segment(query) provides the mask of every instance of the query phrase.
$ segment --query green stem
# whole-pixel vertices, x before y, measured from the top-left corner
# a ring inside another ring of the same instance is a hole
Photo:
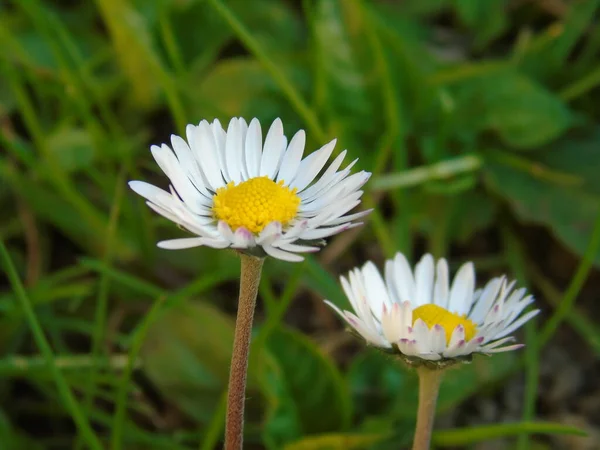
[[[228,392],[225,437],[225,450],[241,450],[243,442],[244,411],[247,370],[253,319],[257,295],[261,276],[261,272],[264,259],[251,256],[240,253],[241,261],[241,274],[238,307],[228,388]]]
[[[45,359],[48,367],[53,378],[60,396],[88,447],[93,450],[102,450],[103,446],[91,427],[88,421],[79,406],[65,379],[56,364],[54,355],[51,347],[37,318],[34,310],[21,282],[8,252],[3,242],[0,240],[0,256],[2,260],[4,268],[17,297],[31,329],[35,342]]]
[[[430,369],[422,365],[417,371],[419,378],[419,402],[414,440],[412,450],[428,450],[430,446],[438,395],[443,373],[443,370]]]

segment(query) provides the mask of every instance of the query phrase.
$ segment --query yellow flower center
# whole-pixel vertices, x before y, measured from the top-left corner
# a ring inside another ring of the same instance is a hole
[[[413,309],[413,325],[416,320],[419,319],[423,320],[430,329],[438,324],[444,328],[447,344],[449,344],[454,329],[459,325],[463,326],[465,333],[465,340],[469,341],[475,336],[477,327],[473,322],[464,315],[462,316],[451,312],[437,305],[431,304],[426,304]]]
[[[301,199],[296,194],[297,189],[284,186],[283,179],[277,183],[265,176],[252,178],[237,185],[232,181],[224,187],[218,189],[213,198],[213,211],[217,219],[225,221],[234,231],[239,227],[243,227],[254,233],[258,233],[269,223],[275,221],[279,222],[284,226],[296,216]]]

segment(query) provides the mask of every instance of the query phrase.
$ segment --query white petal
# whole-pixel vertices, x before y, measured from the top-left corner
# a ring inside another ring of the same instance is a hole
[[[437,324],[430,330],[431,338],[431,351],[435,353],[442,353],[446,348],[446,334],[444,329],[441,325]]]
[[[401,253],[397,253],[394,260],[393,282],[397,290],[399,299],[402,301],[408,301],[412,303],[415,297],[415,284],[412,271],[405,256]]]
[[[484,346],[483,348],[487,350],[489,349],[490,350],[500,346],[506,343],[507,342],[511,342],[515,340],[514,337],[510,336],[511,337],[506,337],[496,341],[494,341]]]
[[[359,224],[342,224],[334,227],[322,228],[307,230],[301,234],[300,238],[305,240],[309,240],[320,239],[339,233]]]
[[[502,285],[505,281],[504,277],[500,277],[492,279],[488,282],[482,291],[469,316],[472,321],[476,323],[482,323],[489,310],[496,299]]]
[[[211,197],[205,186],[204,179],[200,170],[198,163],[194,157],[192,151],[186,142],[179,136],[173,134],[171,137],[171,142],[173,149],[182,168],[194,186],[205,196],[209,198]]]
[[[200,206],[204,203],[206,198],[197,190],[186,175],[174,154],[168,146],[164,145],[160,148],[153,146],[151,150],[155,158],[165,173],[169,178],[175,189],[186,205],[192,212],[199,213],[202,209]]]
[[[207,180],[212,191],[216,191],[220,187],[224,186],[224,180],[220,168],[218,151],[210,125],[206,121],[202,121],[197,127],[188,128],[189,132],[188,139],[191,149],[196,154],[196,159],[199,163],[203,173]]]
[[[212,240],[205,238],[199,237],[194,238],[186,238],[176,239],[158,242],[157,246],[164,249],[171,249],[171,250],[192,248],[205,245],[217,248],[223,248],[228,247],[228,243],[224,241],[218,241]]]
[[[251,178],[259,176],[262,154],[262,134],[260,122],[254,117],[250,123],[246,136],[245,145],[245,159],[248,176]]]
[[[233,239],[232,248],[243,249],[255,246],[254,238],[253,234],[247,229],[243,227],[240,227],[235,230]]]
[[[526,345],[522,344],[514,344],[514,345],[487,350],[482,350],[486,353],[497,353],[511,351],[517,350],[524,347]]]
[[[243,144],[240,126],[238,119],[234,118],[230,121],[226,135],[225,150],[225,158],[227,166],[227,171],[231,180],[235,182],[236,184],[242,181],[242,177],[241,168],[243,164]]]
[[[300,163],[296,177],[292,180],[290,180],[289,186],[293,188],[294,186],[300,192],[310,184],[321,170],[331,155],[335,146],[337,140],[335,139],[330,142],[308,156]]]
[[[267,224],[259,234],[257,238],[257,244],[262,245],[271,245],[277,240],[281,237],[282,231],[282,227],[281,223],[277,221],[274,221]]]
[[[452,350],[461,345],[461,341],[462,342],[464,346],[465,340],[465,331],[463,326],[462,325],[458,325],[452,332],[451,336],[450,341],[448,344],[448,350]]]
[[[345,150],[340,153],[328,167],[324,173],[316,183],[299,193],[299,196],[304,200],[308,200],[312,196],[318,194],[322,190],[327,188],[329,184],[333,180],[337,170],[340,166],[348,150]]]
[[[234,238],[234,234],[232,230],[228,224],[224,221],[223,222],[222,220],[218,222],[217,229],[224,239],[231,243],[233,243]]]
[[[433,303],[443,308],[447,309],[448,305],[449,291],[449,283],[448,266],[447,261],[443,258],[438,260],[436,267],[436,277],[434,289],[433,299]]]
[[[434,261],[432,255],[425,254],[415,268],[415,278],[416,292],[415,297],[412,301],[414,306],[419,306],[431,303],[432,301],[432,293],[434,277]]]
[[[390,342],[398,342],[403,337],[401,317],[400,318],[401,310],[399,303],[394,303],[389,309],[384,303],[381,319],[382,331],[386,339]]]
[[[338,218],[333,220],[329,220],[324,223],[324,225],[329,226],[345,223],[351,222],[355,220],[366,216],[371,213],[374,209],[370,209],[358,212],[350,215],[344,216]]]
[[[378,333],[367,326],[364,322],[354,315],[347,311],[342,312],[338,307],[326,299],[325,303],[333,309],[358,333],[367,341],[375,345],[389,348],[391,345],[378,335]]]
[[[448,309],[449,311],[460,315],[467,314],[470,310],[472,304],[475,282],[475,274],[473,264],[469,262],[461,266],[453,281],[449,300]]]
[[[290,243],[280,244],[276,242],[274,245],[279,248],[285,251],[293,252],[306,253],[312,253],[317,252],[321,249],[319,247],[311,246],[298,245]]]
[[[266,246],[262,247],[267,254],[275,258],[291,262],[299,262],[304,260],[304,257],[297,255],[293,253],[286,252],[282,250],[272,246]]]
[[[283,157],[280,169],[277,177],[277,181],[285,180],[286,186],[296,175],[304,149],[306,136],[304,130],[299,130],[293,137]]]
[[[475,352],[478,351],[481,345],[484,341],[484,337],[480,336],[472,339],[468,342],[466,344],[462,352],[462,354],[467,355]]]
[[[410,356],[414,356],[418,355],[417,343],[416,340],[413,340],[405,338],[401,339],[398,343],[398,347],[401,352],[406,355]]]
[[[156,199],[160,199],[171,196],[168,192],[153,185],[142,181],[130,181],[128,184],[131,189],[139,195],[143,197],[148,200],[152,201],[156,203]]]
[[[493,335],[493,339],[498,339],[508,335],[534,317],[541,311],[539,310],[534,310],[529,312],[515,321],[501,332],[494,336]]]
[[[414,322],[413,329],[413,334],[414,338],[417,342],[417,348],[419,352],[426,354],[431,353],[431,345],[430,330],[422,319],[418,319]]]
[[[240,117],[238,121],[242,138],[242,143],[240,151],[241,153],[240,165],[242,180],[248,180],[249,178],[246,161],[245,160],[245,145],[247,134],[248,129],[248,125],[244,119]]]
[[[384,305],[389,308],[392,306],[383,280],[376,266],[370,260],[363,266],[362,271],[364,279],[366,292],[370,308],[372,311],[374,316],[379,318],[382,314]]]
[[[260,166],[260,176],[267,176],[272,179],[275,177],[280,164],[285,147],[285,141],[283,133],[283,126],[281,121],[278,117],[270,127],[265,140]]]
[[[371,175],[367,172],[357,172],[336,185],[325,194],[316,198],[315,200],[308,202],[302,202],[299,211],[309,213],[317,211],[321,211],[325,208],[353,194],[364,185]]]
[[[215,119],[211,124],[211,128],[216,145],[219,158],[219,162],[221,170],[226,182],[232,181],[228,173],[226,159],[225,143],[226,141],[226,134],[219,120]]]

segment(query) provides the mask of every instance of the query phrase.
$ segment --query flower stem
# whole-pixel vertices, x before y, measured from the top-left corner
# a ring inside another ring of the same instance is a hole
[[[241,275],[237,317],[236,322],[228,390],[225,437],[225,450],[241,450],[243,442],[244,408],[248,360],[254,312],[264,258],[259,258],[240,253],[241,261]]]
[[[437,399],[442,378],[443,370],[437,369],[432,369],[422,366],[417,369],[419,380],[419,403],[416,427],[413,445],[413,450],[429,450],[435,415]]]

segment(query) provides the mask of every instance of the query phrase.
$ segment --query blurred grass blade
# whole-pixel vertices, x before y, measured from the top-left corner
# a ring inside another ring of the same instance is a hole
[[[132,89],[136,101],[143,107],[147,108],[153,105],[158,86],[155,69],[158,62],[154,60],[155,56],[150,52],[151,38],[143,19],[127,0],[95,0],[98,6],[111,37],[114,50]]]
[[[113,42],[114,49],[125,74],[128,78],[136,100],[141,107],[148,109],[156,103],[157,87],[161,86],[165,94],[179,133],[184,134],[187,121],[185,112],[177,91],[175,81],[162,64],[158,54],[153,50],[151,37],[143,19],[137,11],[125,0],[96,0]]]
[[[564,434],[582,436],[586,436],[586,432],[576,427],[553,423],[537,422],[524,422],[512,424],[501,424],[440,431],[434,431],[432,439],[433,444],[439,447],[451,447],[468,445],[479,442],[489,440],[505,437],[517,436],[524,433],[553,434]]]
[[[55,363],[55,357],[51,347],[42,329],[13,264],[7,249],[2,241],[0,241],[0,254],[4,268],[25,314],[35,340],[38,347],[42,353],[53,377],[57,388],[62,399],[70,413],[78,429],[88,446],[93,450],[103,450],[103,446],[94,432],[78,404],[66,381]]]
[[[54,363],[57,368],[66,371],[79,371],[95,367],[98,368],[109,368],[115,370],[120,370],[125,367],[129,359],[129,355],[113,355],[109,358],[95,358],[88,355],[62,355],[55,355]],[[4,377],[13,376],[20,376],[43,375],[48,371],[49,367],[44,356],[30,356],[26,357],[16,356],[10,356],[0,360],[0,376]]]
[[[461,174],[478,170],[482,165],[482,161],[476,154],[471,154],[427,166],[412,168],[400,173],[384,175],[380,175],[372,181],[371,186],[372,190],[388,190],[415,186],[433,180],[444,180]]]
[[[146,336],[151,325],[154,323],[162,309],[165,297],[160,297],[154,304],[150,310],[145,316],[134,332],[128,362],[123,373],[116,398],[116,403],[114,416],[112,424],[111,450],[119,450],[122,448],[124,429],[124,424],[126,420],[126,409],[128,389],[132,374]]]
[[[384,434],[369,434],[347,433],[341,433],[337,434],[331,434],[307,437],[295,442],[285,445],[284,450],[358,450],[371,447],[373,445],[384,440],[387,436]]]
[[[325,142],[327,138],[326,134],[316,116],[282,70],[271,58],[265,51],[260,44],[225,4],[220,0],[207,0],[231,27],[240,40],[256,57],[263,65],[277,83],[282,91],[296,111],[304,120],[309,130],[318,142]]]
[[[579,294],[593,266],[594,261],[600,249],[600,213],[596,218],[589,244],[581,262],[567,289],[561,302],[553,314],[541,330],[539,336],[538,344],[540,348],[546,344],[556,331],[560,324],[572,309]]]
[[[569,6],[569,10],[566,19],[561,25],[560,36],[556,41],[552,49],[552,54],[553,62],[558,65],[565,63],[570,54],[581,36],[585,33],[589,26],[593,26],[596,11],[600,5],[600,0],[586,0],[588,1],[575,2]]]

